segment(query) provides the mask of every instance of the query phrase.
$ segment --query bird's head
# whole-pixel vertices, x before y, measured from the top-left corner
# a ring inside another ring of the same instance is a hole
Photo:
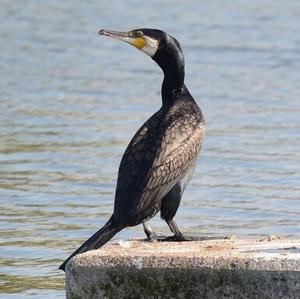
[[[99,31],[99,34],[123,41],[134,46],[138,49],[144,52],[151,57],[153,57],[157,51],[161,42],[164,38],[164,32],[158,30],[144,29],[138,29],[127,32],[112,31],[112,30],[103,29]]]
[[[104,29],[100,30],[99,34],[123,41],[134,46],[140,50],[148,55],[160,65],[162,60],[165,64],[166,62],[172,63],[172,60],[176,60],[184,65],[184,60],[182,51],[179,42],[173,37],[167,33],[163,31],[156,29],[151,29],[144,28],[140,29],[136,29],[128,32],[121,32]]]

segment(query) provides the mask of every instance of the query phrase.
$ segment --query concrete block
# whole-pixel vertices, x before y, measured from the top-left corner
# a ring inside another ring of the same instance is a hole
[[[115,244],[110,244],[100,249],[87,252],[74,257],[68,264],[66,270],[66,290],[68,299],[121,298],[135,299],[150,298],[241,298],[300,298],[300,240],[267,239],[259,240],[218,239],[214,240],[183,242],[150,242],[139,240],[121,241]]]

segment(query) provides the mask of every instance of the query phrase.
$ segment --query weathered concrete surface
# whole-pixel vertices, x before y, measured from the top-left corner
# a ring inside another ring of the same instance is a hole
[[[140,240],[122,241],[117,244],[111,244],[99,250],[91,251],[77,256],[70,261],[66,270],[66,277],[67,299],[82,298],[90,299],[97,298],[189,298],[279,298],[300,298],[300,240],[244,240],[217,240],[196,241],[188,242],[160,242],[152,243]]]

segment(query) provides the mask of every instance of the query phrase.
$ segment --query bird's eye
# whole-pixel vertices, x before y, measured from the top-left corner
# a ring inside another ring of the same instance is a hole
[[[136,33],[136,37],[139,38],[143,36],[143,32],[141,31],[137,31]]]

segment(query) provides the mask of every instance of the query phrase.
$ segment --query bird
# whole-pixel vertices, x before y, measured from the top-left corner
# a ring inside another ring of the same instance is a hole
[[[162,105],[160,109],[149,118],[138,130],[127,147],[120,163],[115,194],[114,209],[112,215],[105,225],[94,234],[63,262],[59,268],[64,271],[67,263],[74,256],[80,253],[99,248],[109,241],[112,237],[124,228],[143,224],[144,231],[149,241],[157,241],[157,236],[147,221],[160,211],[161,218],[165,221],[174,235],[167,240],[180,241],[191,240],[183,234],[175,220],[175,216],[181,201],[182,196],[195,168],[197,159],[205,137],[205,122],[203,112],[193,98],[185,84],[185,62],[182,49],[176,38],[161,30],[155,29],[142,28],[132,30],[128,32],[122,32],[105,29],[100,30],[98,34],[128,43],[152,58],[162,70],[164,76],[161,88]]]

